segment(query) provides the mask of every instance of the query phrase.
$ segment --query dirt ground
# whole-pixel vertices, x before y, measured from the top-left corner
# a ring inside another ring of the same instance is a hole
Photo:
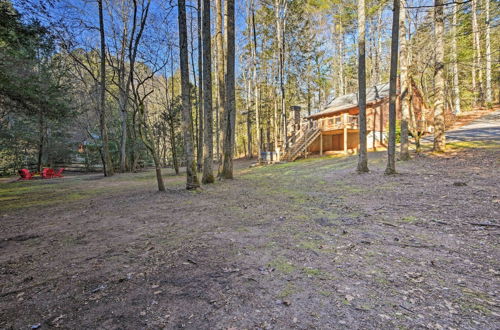
[[[107,178],[96,175],[83,175],[54,180],[0,183],[0,329],[48,328],[55,327],[71,329],[176,329],[332,329],[414,328],[447,329],[498,329],[500,323],[499,174],[500,144],[488,143],[455,143],[454,150],[444,155],[423,154],[407,162],[398,162],[398,175],[384,177],[385,153],[369,153],[371,173],[362,175],[355,174],[356,156],[345,158],[324,157],[271,166],[248,168],[249,162],[239,162],[235,181],[218,182],[195,192],[184,191],[184,178],[168,174],[165,179],[168,193],[156,193],[154,173],[125,174]]]

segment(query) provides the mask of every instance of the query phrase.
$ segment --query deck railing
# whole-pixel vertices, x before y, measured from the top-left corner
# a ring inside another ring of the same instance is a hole
[[[358,115],[353,115],[343,114],[337,116],[317,119],[318,127],[323,131],[335,130],[344,128],[353,129],[358,129]]]

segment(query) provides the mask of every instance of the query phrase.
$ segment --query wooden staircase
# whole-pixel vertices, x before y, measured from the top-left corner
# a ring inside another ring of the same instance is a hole
[[[318,127],[304,127],[295,134],[295,135],[290,138],[288,144],[289,144],[283,156],[282,160],[287,161],[293,161],[297,159],[301,154],[301,153],[306,151],[307,147],[319,136],[321,132]]]

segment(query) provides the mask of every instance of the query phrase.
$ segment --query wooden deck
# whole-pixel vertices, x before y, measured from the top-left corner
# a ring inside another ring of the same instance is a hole
[[[293,161],[302,154],[307,155],[307,151],[312,144],[316,144],[318,151],[322,156],[324,148],[323,137],[328,139],[326,146],[333,147],[333,144],[340,144],[341,151],[347,154],[349,149],[354,148],[351,141],[355,140],[357,145],[359,129],[358,120],[358,116],[346,113],[335,116],[322,118],[316,120],[303,122],[298,126],[290,125],[289,130],[290,134],[287,140],[284,159],[289,161]],[[331,137],[338,134],[337,138]]]
[[[344,112],[344,114],[332,117],[322,118],[316,121],[318,128],[323,132],[339,130],[347,129],[350,130],[359,130],[358,119],[358,115],[350,115]]]

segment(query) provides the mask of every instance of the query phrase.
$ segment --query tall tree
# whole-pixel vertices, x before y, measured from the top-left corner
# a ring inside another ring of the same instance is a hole
[[[257,72],[257,38],[255,16],[255,0],[251,0],[250,3],[251,29],[251,34],[252,38],[251,45],[251,49],[253,69],[253,76],[254,98],[254,102],[256,118],[257,149],[257,153],[258,161],[261,162],[261,150],[262,140],[260,124],[260,108],[259,100],[260,96],[259,91],[259,86]]]
[[[359,153],[357,169],[358,173],[364,173],[369,171],[368,167],[367,144],[367,134],[366,111],[366,70],[365,47],[365,37],[366,21],[365,0],[358,0],[358,76],[358,85],[359,93],[358,91],[359,117]]]
[[[225,98],[224,129],[223,154],[223,166],[221,174],[221,177],[225,179],[233,179],[233,160],[235,136],[236,103],[235,100],[235,19],[234,0],[225,0],[225,16],[226,20],[225,25],[226,29],[225,33],[226,39],[226,54],[225,58],[226,62],[225,85]]]
[[[409,130],[410,108],[410,102],[408,68],[408,52],[406,26],[406,15],[405,2],[404,0],[400,0],[400,15],[399,24],[400,44],[401,42],[400,51],[400,95],[401,112],[400,133],[400,159],[404,161],[410,159],[409,148]]]
[[[115,39],[121,39],[114,42],[120,44],[117,51],[118,53],[116,57],[110,57],[110,64],[114,67],[118,81],[118,104],[121,122],[120,155],[120,172],[126,172],[128,129],[128,108],[132,79],[140,44],[142,39],[148,17],[151,0],[145,0],[140,3],[136,0],[132,0],[132,7],[129,2],[125,1],[115,4],[120,6],[121,21],[118,25],[122,27],[121,35],[115,34]],[[132,14],[129,14],[129,10],[132,10]],[[132,22],[129,22],[131,16]]]
[[[446,99],[445,92],[444,61],[444,19],[443,0],[435,0],[434,15],[435,27],[434,25],[435,43],[435,63],[434,82],[435,90],[434,113],[434,151],[439,152],[444,152],[446,143],[445,138],[444,108]]]
[[[194,160],[193,143],[193,137],[192,133],[193,127],[192,123],[191,102],[189,76],[188,49],[188,43],[186,17],[186,7],[185,0],[178,0],[178,18],[179,32],[180,54],[181,87],[182,101],[183,108],[182,113],[183,120],[182,127],[184,135],[184,145],[186,161],[186,171],[187,175],[186,190],[195,189],[199,187],[196,168],[196,164]]]
[[[103,12],[103,4],[102,0],[98,0],[99,20],[100,44],[100,75],[99,98],[99,124],[102,142],[101,152],[102,152],[104,175],[107,176],[112,176],[114,172],[110,154],[109,151],[109,144],[108,131],[106,121],[106,114],[105,103],[106,99],[105,95],[106,91],[106,54],[105,31]]]
[[[390,79],[389,102],[389,130],[388,153],[388,160],[385,174],[391,175],[396,173],[395,159],[396,139],[396,113],[397,91],[397,76],[398,60],[399,32],[400,0],[394,0],[393,9],[393,16],[392,31],[391,44]]]
[[[458,116],[461,112],[460,96],[459,77],[458,67],[457,50],[457,27],[458,5],[455,1],[452,8],[453,14],[451,31],[452,35],[451,54],[452,58],[453,70],[453,86],[454,108],[454,114]]]
[[[224,134],[225,120],[224,116],[225,112],[225,74],[224,51],[223,19],[222,0],[215,0],[216,8],[216,46],[217,50],[216,57],[216,66],[218,101],[218,110],[220,121],[216,131],[222,130],[222,139],[224,142]],[[222,159],[218,159],[219,165],[223,164],[222,163]],[[219,140],[216,142],[219,143]]]
[[[204,46],[202,46],[202,28],[203,30],[202,23],[203,10],[202,0],[197,0],[197,25],[198,29],[197,33],[198,39],[198,80],[197,103],[197,116],[198,120],[197,141],[197,171],[201,173],[203,165],[204,149],[204,107],[204,93],[203,82],[204,68],[203,66]],[[194,66],[193,69],[194,72]]]
[[[486,34],[485,39],[486,45],[486,55],[485,53],[486,59],[486,102],[488,107],[490,107],[493,101],[492,91],[491,76],[492,59],[491,54],[491,35],[490,37],[491,32],[490,11],[490,0],[485,0],[485,5],[486,27]]]
[[[277,43],[278,65],[278,74],[280,97],[280,103],[282,119],[282,134],[283,148],[288,148],[287,115],[286,111],[285,96],[285,83],[284,79],[285,63],[285,30],[287,14],[288,5],[288,1],[284,0],[275,0],[275,9],[276,27]]]
[[[210,0],[203,0],[202,8],[202,44],[203,48],[202,52],[203,56],[203,70],[202,74],[203,78],[202,85],[203,104],[204,116],[203,163],[203,170],[202,183],[206,184],[214,182],[213,169],[213,123],[212,100],[212,81],[211,68],[212,64],[211,59],[211,43]]]
[[[482,106],[483,102],[482,77],[481,53],[480,34],[478,21],[477,16],[477,0],[472,0],[472,4],[471,8],[472,14],[472,26],[473,38],[474,60],[472,74],[472,81],[474,97],[474,106]]]

